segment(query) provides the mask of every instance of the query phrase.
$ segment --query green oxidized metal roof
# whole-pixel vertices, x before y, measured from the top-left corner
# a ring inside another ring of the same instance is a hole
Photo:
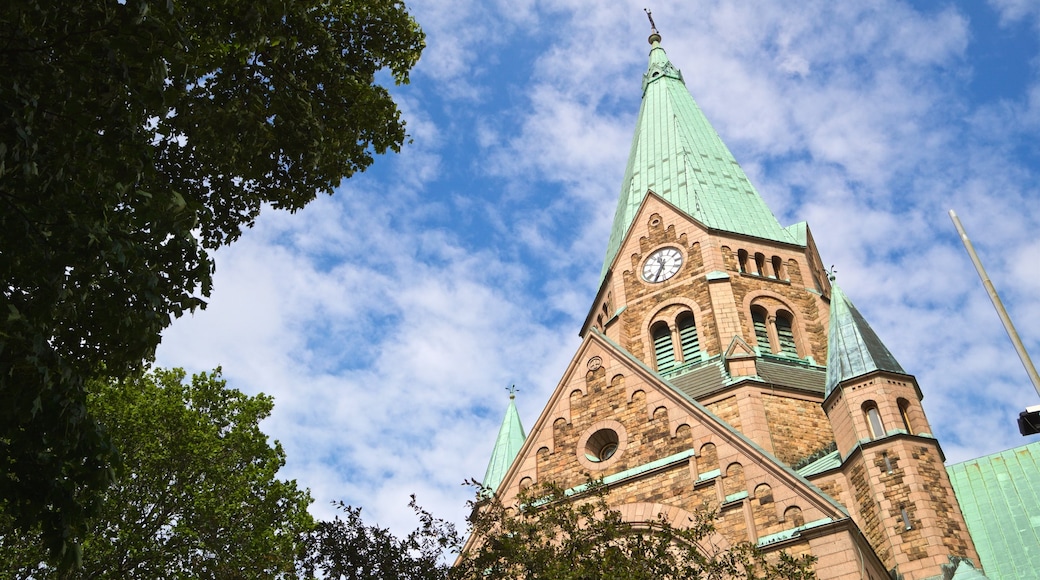
[[[832,282],[831,295],[825,398],[842,382],[878,370],[906,374],[898,362],[836,283]]]
[[[948,466],[947,471],[986,575],[990,580],[1016,580],[1035,577],[1040,568],[1040,441],[1012,449]]]
[[[639,207],[649,189],[709,228],[798,245],[795,233],[782,228],[689,93],[679,70],[672,65],[655,34],[652,38],[648,69],[643,78],[642,102],[609,241],[601,280],[613,261]]]
[[[514,397],[510,395],[510,402],[498,434],[494,448],[482,483],[489,491],[494,492],[501,483],[507,472],[520,450],[526,438],[514,401]]]

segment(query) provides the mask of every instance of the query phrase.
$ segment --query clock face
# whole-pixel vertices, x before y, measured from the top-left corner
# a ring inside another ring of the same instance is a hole
[[[652,253],[644,264],[642,271],[642,276],[645,281],[653,283],[662,282],[674,276],[679,270],[683,262],[683,257],[681,253],[677,248],[671,247],[667,247],[658,250]]]

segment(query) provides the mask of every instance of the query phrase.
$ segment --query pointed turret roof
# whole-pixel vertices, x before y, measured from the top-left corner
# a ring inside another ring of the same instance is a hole
[[[832,279],[831,294],[826,385],[825,398],[842,382],[877,370],[906,374],[906,373],[864,318]]]
[[[648,190],[652,191],[704,225],[714,229],[798,245],[794,235],[780,225],[687,90],[681,72],[672,65],[660,43],[660,36],[656,32],[650,36],[651,49],[648,68],[643,78],[642,102],[609,241],[601,280],[613,261]]]
[[[515,395],[511,393],[509,405],[499,431],[493,451],[482,483],[488,491],[494,492],[502,481],[507,471],[519,452],[526,438],[515,404]]]

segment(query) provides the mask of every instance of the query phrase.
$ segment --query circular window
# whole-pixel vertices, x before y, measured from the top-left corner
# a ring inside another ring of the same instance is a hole
[[[588,460],[594,462],[602,462],[611,458],[617,451],[619,447],[619,438],[617,432],[612,429],[601,429],[590,436],[585,445],[585,455]]]

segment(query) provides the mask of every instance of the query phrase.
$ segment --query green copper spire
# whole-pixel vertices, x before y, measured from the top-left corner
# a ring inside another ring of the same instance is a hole
[[[832,281],[830,311],[827,368],[825,398],[842,382],[878,370],[893,372],[902,374],[906,373],[859,312],[843,293],[838,285]]]
[[[649,189],[704,225],[714,229],[788,243],[797,244],[795,237],[780,225],[723,142],[703,114],[687,89],[680,71],[673,66],[660,44],[660,36],[655,30],[649,39],[652,46],[648,68],[643,78],[643,94],[641,107],[610,237],[601,279],[613,261],[637,211]]]
[[[499,431],[493,451],[482,483],[488,491],[494,492],[501,483],[506,473],[519,452],[526,438],[519,416],[514,403],[515,395],[511,389],[509,405]]]

